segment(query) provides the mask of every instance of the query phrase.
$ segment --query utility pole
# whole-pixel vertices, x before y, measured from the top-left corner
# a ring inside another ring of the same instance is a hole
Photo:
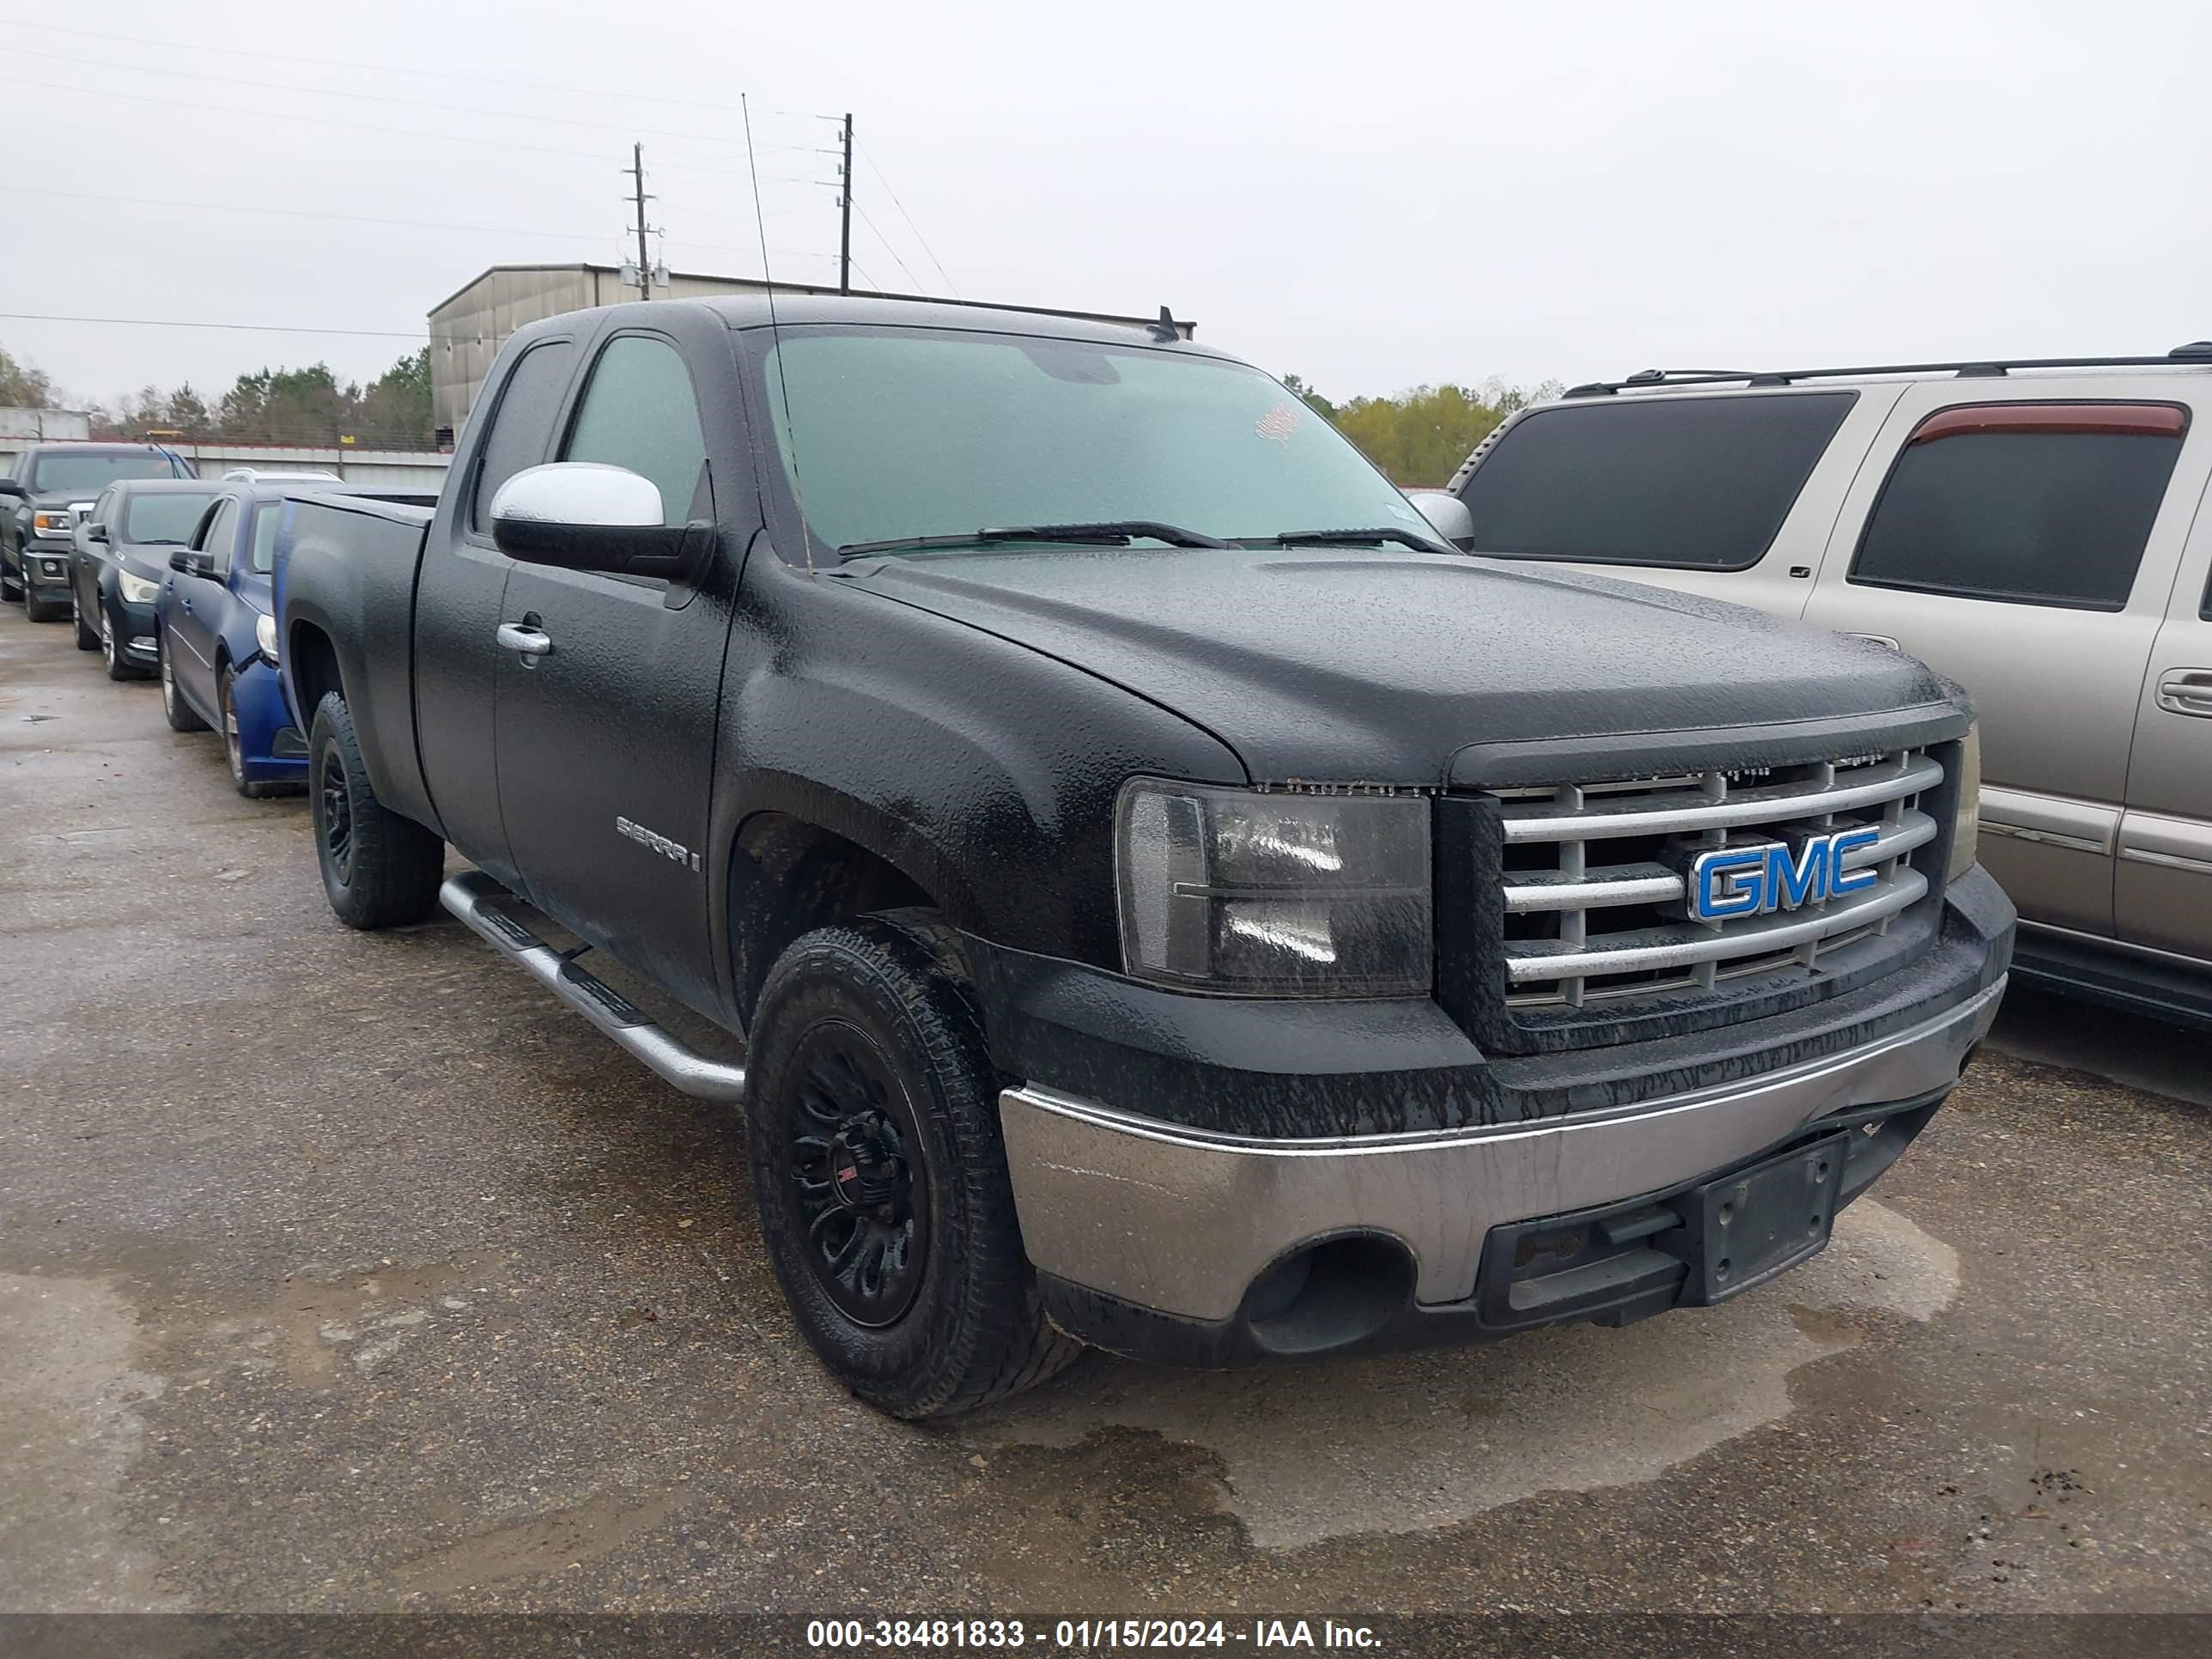
[[[842,119],[842,157],[841,171],[841,223],[840,293],[850,293],[852,196],[854,179],[853,164],[853,116],[848,112]]]
[[[648,300],[652,297],[653,272],[647,246],[648,228],[646,222],[646,203],[652,198],[644,191],[645,173],[642,164],[641,143],[634,143],[634,168],[627,170],[634,178],[635,227],[637,241],[637,264],[641,299]]]

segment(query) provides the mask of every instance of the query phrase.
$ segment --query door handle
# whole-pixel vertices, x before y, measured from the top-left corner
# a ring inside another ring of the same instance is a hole
[[[2180,714],[2212,718],[2212,670],[2190,668],[2175,670],[2161,679],[2157,689],[2157,702],[2163,710]]]
[[[1855,633],[1849,636],[1860,638],[1901,653],[1902,648],[1899,640],[1892,636],[1869,633]]]
[[[495,630],[495,641],[502,647],[517,653],[523,659],[526,666],[535,666],[538,659],[553,652],[553,642],[544,632],[536,628],[519,623],[501,623]]]

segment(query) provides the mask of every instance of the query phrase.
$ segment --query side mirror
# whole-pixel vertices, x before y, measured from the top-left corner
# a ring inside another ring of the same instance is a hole
[[[495,494],[490,510],[493,540],[501,551],[519,561],[580,571],[682,580],[697,570],[714,544],[714,526],[702,523],[672,526],[664,524],[661,494],[652,482],[624,468],[592,462],[558,462],[525,469],[508,478]]]
[[[9,496],[19,500],[27,498],[28,492],[24,486],[11,477],[0,477],[0,496]]]
[[[87,526],[86,536],[88,542],[100,544],[109,544],[111,539],[107,526],[94,522]]]
[[[169,568],[179,574],[210,579],[215,576],[215,557],[210,552],[180,550],[171,553],[168,561]]]
[[[1457,497],[1442,490],[1419,489],[1407,491],[1408,499],[1418,507],[1438,538],[1463,551],[1470,550],[1474,537],[1472,518],[1465,504]]]

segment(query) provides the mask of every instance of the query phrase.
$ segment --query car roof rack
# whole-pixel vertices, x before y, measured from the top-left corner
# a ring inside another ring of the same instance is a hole
[[[1748,387],[1784,386],[1810,380],[1871,378],[1883,375],[1950,374],[1960,379],[2004,377],[2012,369],[2043,369],[2203,366],[2212,367],[2212,338],[2185,343],[2161,356],[2120,356],[2089,357],[1986,360],[1770,371],[1647,368],[1619,381],[1583,383],[1569,388],[1562,397],[1574,398],[1613,395],[1625,390],[1741,384]]]

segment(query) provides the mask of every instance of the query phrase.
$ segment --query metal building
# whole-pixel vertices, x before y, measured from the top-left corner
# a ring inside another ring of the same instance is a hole
[[[593,264],[493,266],[429,311],[428,326],[434,427],[458,433],[501,347],[517,329],[539,319],[580,309],[637,300],[637,282],[623,280],[627,268]],[[689,273],[671,273],[665,284],[655,283],[655,297],[680,299],[765,293],[770,285],[759,280]],[[1154,319],[1025,306],[994,307],[1141,327]],[[781,283],[774,285],[780,293],[836,294],[835,288]],[[857,291],[858,296],[916,299],[930,297]],[[978,306],[987,302],[931,299],[933,304]],[[1192,323],[1177,322],[1184,338],[1194,334]]]

